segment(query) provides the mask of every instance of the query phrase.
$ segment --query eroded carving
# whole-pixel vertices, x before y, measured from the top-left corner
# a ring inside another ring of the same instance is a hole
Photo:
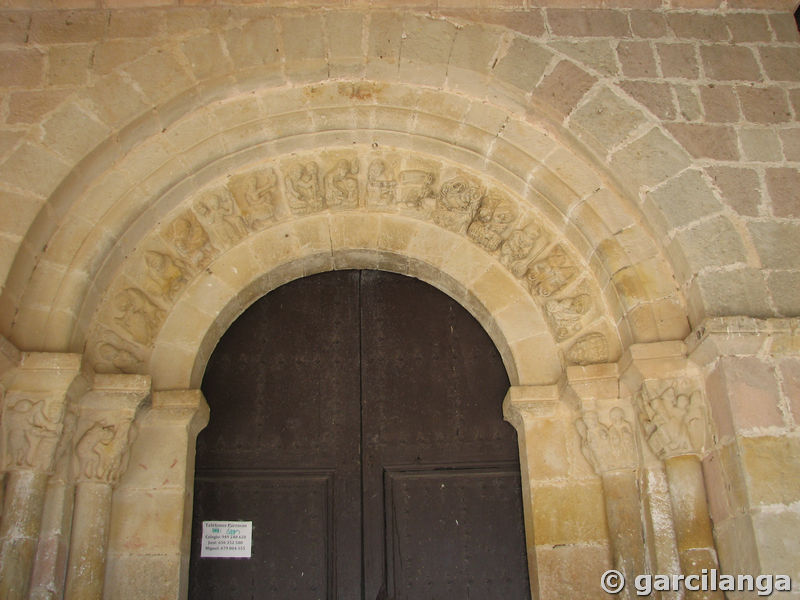
[[[636,404],[639,411],[639,420],[648,444],[653,452],[662,459],[685,454],[702,454],[706,444],[706,414],[702,394],[699,390],[678,392],[675,385],[670,385],[658,394],[651,393],[646,383],[635,396]]]
[[[29,468],[44,472],[52,471],[56,451],[63,427],[64,409],[63,399],[49,398],[36,398],[8,395],[4,409],[2,426],[5,445],[4,451],[5,463],[4,468]]]
[[[529,263],[548,243],[548,238],[544,235],[540,226],[534,223],[530,223],[523,228],[513,231],[503,243],[500,249],[500,261],[505,266],[517,277],[522,277],[525,273]]]
[[[535,294],[544,297],[548,297],[558,292],[574,279],[578,272],[561,245],[556,245],[545,258],[529,266],[525,275],[530,291]]]
[[[95,347],[95,368],[100,372],[142,373],[145,368],[144,361],[138,357],[134,348],[128,346],[124,340],[109,330],[104,330],[100,335],[100,340]]]
[[[219,239],[226,245],[234,245],[247,234],[247,228],[244,219],[239,212],[231,194],[225,188],[209,191],[194,201],[193,207],[201,222],[216,233]]]
[[[130,334],[133,339],[141,344],[146,345],[150,343],[159,329],[161,323],[165,317],[165,312],[152,302],[145,293],[136,288],[127,288],[116,295],[114,305],[116,312],[114,319],[117,324]]]
[[[484,192],[482,188],[462,177],[458,176],[444,183],[442,187],[436,203],[436,207],[431,216],[435,223],[452,231],[463,232],[474,218]]]
[[[367,173],[367,202],[374,205],[392,205],[396,203],[396,194],[398,183],[389,172],[385,162],[379,159],[375,159],[370,163]]]
[[[604,335],[597,332],[593,332],[579,338],[569,349],[566,354],[566,358],[571,364],[582,365],[597,363],[607,362],[609,358],[609,352],[608,343]]]
[[[359,187],[358,180],[356,176],[359,171],[359,167],[357,159],[350,160],[344,159],[339,159],[336,163],[334,167],[327,172],[324,178],[325,192],[325,198],[326,202],[329,207],[339,207],[354,208],[358,206],[359,200]]]
[[[545,309],[558,341],[561,341],[578,333],[581,329],[581,319],[587,312],[591,306],[591,297],[587,294],[579,294],[575,296],[556,300],[549,300],[545,305]]]
[[[278,193],[278,179],[274,169],[270,168],[255,172],[237,176],[231,178],[228,187],[236,202],[241,213],[246,228],[251,231],[257,231],[264,228],[275,218]]]
[[[111,423],[104,419],[100,419],[94,422],[82,435],[75,446],[74,461],[76,477],[81,480],[96,481],[111,484],[115,484],[127,466],[128,451],[132,438],[132,418],[122,418],[117,422]]]
[[[594,411],[585,411],[575,423],[576,428],[581,438],[581,449],[585,458],[598,474],[615,470],[635,468],[637,463],[636,445],[632,427],[625,417],[624,410],[619,407],[613,407],[609,414],[611,422],[608,426],[600,422],[598,414]]]
[[[467,231],[467,236],[490,252],[496,252],[509,233],[512,224],[517,219],[518,213],[513,203],[507,198],[498,193],[493,191],[481,199],[479,208]]]
[[[400,173],[401,202],[406,208],[433,210],[436,203],[436,199],[438,195],[435,189],[435,184],[437,179],[436,174],[430,171],[422,170],[405,170]]]
[[[287,193],[289,207],[294,214],[306,214],[321,210],[325,208],[323,197],[320,190],[319,169],[315,162],[311,161],[305,163],[295,163],[288,168],[284,177]]]
[[[189,278],[189,267],[184,261],[165,253],[149,250],[145,252],[144,258],[147,268],[148,281],[146,287],[147,291],[167,301],[172,302],[188,282]]]
[[[174,247],[182,258],[186,260],[194,269],[202,269],[212,261],[217,251],[211,242],[209,235],[193,214],[187,211],[176,219],[166,228],[165,237]]]

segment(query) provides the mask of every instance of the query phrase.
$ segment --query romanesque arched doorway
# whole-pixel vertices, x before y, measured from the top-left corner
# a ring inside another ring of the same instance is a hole
[[[477,321],[451,298],[419,280],[379,271],[333,271],[294,281],[271,292],[246,311],[223,336],[208,365],[202,386],[211,408],[211,423],[198,439],[190,597],[195,599],[239,597],[268,598],[529,598],[517,443],[514,429],[502,420],[501,402],[510,384],[498,351]],[[252,559],[201,559],[199,539],[203,520],[253,521]]]

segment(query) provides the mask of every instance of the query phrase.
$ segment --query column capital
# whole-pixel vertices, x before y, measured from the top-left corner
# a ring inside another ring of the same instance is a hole
[[[564,388],[564,384],[551,384],[552,385],[529,386],[510,386],[503,403],[503,414],[508,421],[517,426],[527,418],[556,417]]]
[[[625,403],[620,399],[619,372],[619,365],[615,363],[589,365],[584,367],[568,367],[567,372],[568,387],[578,400],[580,415],[574,422],[575,428],[579,434],[582,454],[598,475],[621,470],[635,470],[639,465],[635,428],[632,424],[632,413],[630,403]]]
[[[63,432],[65,414],[70,398],[79,397],[86,390],[92,374],[84,372],[81,355],[58,353],[21,353],[17,364],[3,374],[2,422],[0,442],[2,449],[2,466],[4,470],[31,470],[50,474],[53,470],[57,448]]]
[[[96,482],[114,486],[126,469],[129,449],[136,434],[134,422],[137,411],[149,396],[151,384],[149,376],[139,375],[115,375],[95,375],[94,386],[79,402],[79,414],[73,466],[77,482]]]

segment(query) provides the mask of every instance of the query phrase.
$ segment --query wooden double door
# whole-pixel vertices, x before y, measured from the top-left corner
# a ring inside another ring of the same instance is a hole
[[[484,330],[460,305],[431,286],[411,278],[378,271],[335,271],[301,279],[276,289],[249,308],[222,337],[207,366],[202,388],[211,408],[211,423],[198,437],[189,596],[193,600],[229,599],[456,600],[530,599],[525,550],[516,431],[501,418],[501,403],[509,384],[500,356]],[[199,558],[202,521],[253,521],[252,556],[248,559]]]

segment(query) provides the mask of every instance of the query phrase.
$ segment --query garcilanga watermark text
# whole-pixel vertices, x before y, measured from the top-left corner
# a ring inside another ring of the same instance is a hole
[[[700,573],[685,575],[681,574],[665,575],[639,575],[634,578],[634,586],[637,596],[646,596],[655,591],[712,591],[755,592],[760,596],[768,596],[776,592],[791,591],[792,587],[791,578],[787,575],[737,575],[721,574],[715,569],[702,569]],[[601,586],[604,591],[610,594],[617,594],[625,588],[626,582],[624,575],[618,570],[608,570],[601,576]]]

